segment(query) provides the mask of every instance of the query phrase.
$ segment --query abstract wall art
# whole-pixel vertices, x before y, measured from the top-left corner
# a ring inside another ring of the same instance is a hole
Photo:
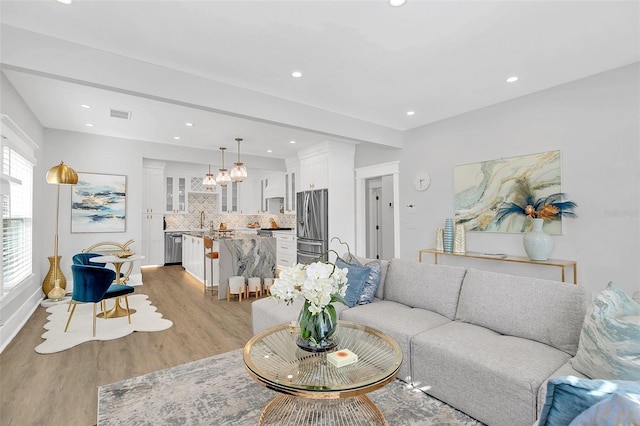
[[[72,202],[71,215],[71,233],[95,233],[124,232],[126,221],[126,176],[120,175],[85,173],[78,173],[78,183],[73,186],[71,202]]]
[[[495,220],[496,210],[506,203],[512,202],[518,195],[519,182],[526,181],[536,198],[544,197],[561,191],[561,151],[551,151],[541,153],[454,166],[454,198],[455,222],[464,224],[467,231],[521,233],[529,230],[530,222],[524,215],[512,215],[499,223]],[[562,220],[545,221],[545,232],[552,234],[562,234]]]

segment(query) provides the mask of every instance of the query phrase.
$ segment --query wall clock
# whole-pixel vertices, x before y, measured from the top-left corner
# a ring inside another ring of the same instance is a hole
[[[430,185],[431,181],[430,175],[425,171],[419,171],[414,175],[412,183],[415,189],[419,191],[423,191],[427,189]]]

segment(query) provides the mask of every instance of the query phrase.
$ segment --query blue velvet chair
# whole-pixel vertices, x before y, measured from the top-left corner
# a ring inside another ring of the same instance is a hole
[[[73,256],[72,260],[73,264],[80,265],[88,265],[93,266],[106,267],[106,264],[104,263],[90,261],[91,258],[101,256],[105,253],[94,253],[88,252],[90,253],[78,253]],[[121,278],[125,276],[125,274],[121,272],[120,275]]]
[[[73,264],[80,265],[87,265],[94,266],[105,267],[106,263],[93,262],[89,260],[94,257],[103,256],[99,253],[77,253],[72,257]]]
[[[115,272],[109,269],[97,266],[83,265],[74,265],[71,266],[73,278],[73,289],[72,298],[70,303],[72,308],[67,322],[64,331],[67,331],[78,303],[93,303],[93,338],[96,334],[96,309],[97,303],[101,303],[103,312],[107,313],[105,299],[124,296],[129,324],[131,321],[130,313],[127,295],[134,292],[134,288],[130,286],[118,284],[112,284],[115,278]]]

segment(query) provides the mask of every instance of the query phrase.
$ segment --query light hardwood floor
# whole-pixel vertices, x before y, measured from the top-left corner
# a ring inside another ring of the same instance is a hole
[[[159,332],[137,332],[116,340],[87,342],[65,351],[48,355],[40,355],[33,350],[41,342],[47,315],[44,307],[39,307],[16,337],[0,355],[0,425],[74,425],[95,425],[97,417],[97,387],[103,385],[240,348],[251,338],[250,315],[250,302],[218,300],[217,295],[203,294],[202,285],[178,266],[143,268],[143,286],[136,287],[136,293],[146,294],[161,314],[175,324],[167,330]]]

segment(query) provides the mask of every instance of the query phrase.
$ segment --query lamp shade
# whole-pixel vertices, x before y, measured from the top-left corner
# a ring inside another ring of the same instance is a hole
[[[227,169],[220,169],[215,178],[218,184],[222,186],[226,186],[227,184],[231,182],[231,177]]]
[[[61,161],[59,165],[54,166],[47,171],[46,179],[47,183],[52,184],[66,185],[70,185],[77,184],[78,180],[78,176],[74,169],[66,165]]]
[[[215,188],[216,184],[213,174],[211,174],[210,165],[209,167],[209,171],[205,176],[203,179],[203,187],[207,190],[212,190]]]

